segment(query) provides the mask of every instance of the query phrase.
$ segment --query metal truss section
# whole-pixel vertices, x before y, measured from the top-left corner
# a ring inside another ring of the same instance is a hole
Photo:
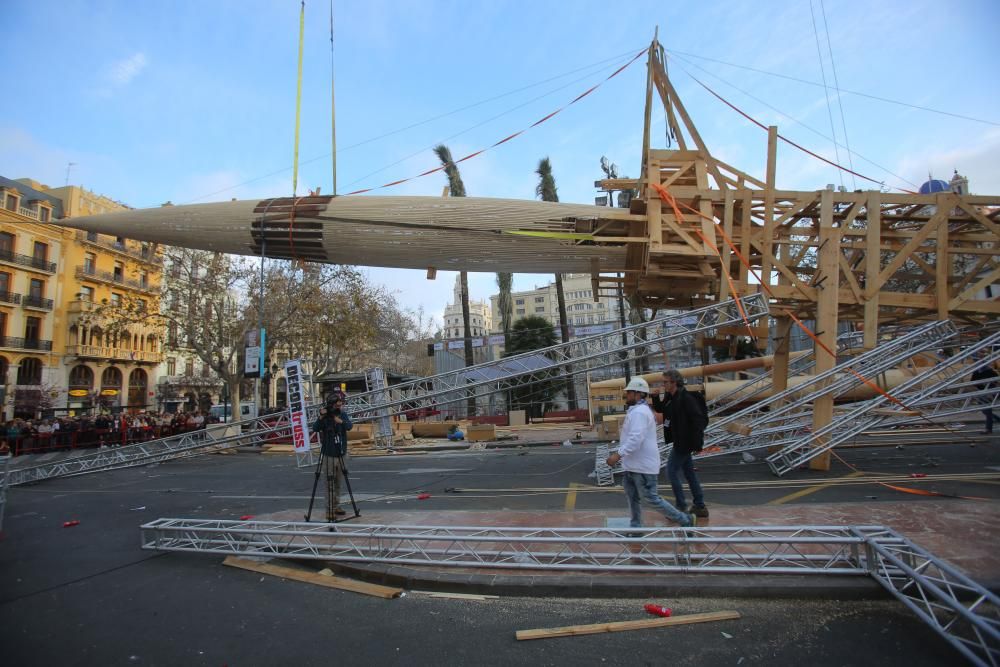
[[[282,413],[239,423],[206,428],[176,436],[118,447],[110,447],[49,463],[9,470],[5,478],[10,486],[36,482],[55,477],[76,475],[106,470],[130,467],[198,455],[235,447],[261,444],[273,438],[290,438],[291,432],[286,413]]]
[[[1000,663],[1000,598],[962,573],[946,562],[936,558],[904,537],[894,533],[889,539],[868,539],[868,552],[866,560],[870,567],[870,575],[974,664],[995,667]]]
[[[385,449],[393,448],[393,434],[390,415],[385,406],[389,399],[384,370],[378,366],[367,370],[365,375],[367,388],[372,397],[372,403],[379,406],[374,410],[372,415],[356,415],[356,419],[373,418],[375,423],[374,439],[376,448]]]
[[[705,458],[773,446],[791,433],[798,435],[811,427],[812,407],[801,398],[807,395],[810,401],[825,395],[840,395],[860,385],[862,381],[855,373],[870,377],[899,365],[918,353],[940,346],[941,341],[956,334],[956,329],[950,322],[940,321],[922,325],[895,339],[881,344],[876,348],[839,364],[829,371],[810,377],[806,382],[766,398],[741,410],[722,417],[715,417],[710,410],[711,421],[705,432],[705,443],[703,451],[696,454],[696,458]],[[599,485],[610,485],[605,457],[595,456],[595,471]],[[663,442],[662,430],[658,429],[657,436],[662,468],[665,464],[672,445]],[[732,424],[750,428],[752,433],[748,436],[734,434],[726,428]],[[612,475],[622,472],[619,462],[611,471]]]
[[[659,572],[774,573],[819,574],[867,574],[864,532],[882,530],[876,526],[863,528],[810,526],[770,527],[651,528],[618,530],[605,528],[546,528],[407,526],[265,522],[200,519],[160,519],[141,526],[143,550],[180,551],[325,560],[444,566],[555,570],[607,570]]]
[[[971,384],[961,380],[976,369],[996,362],[1000,357],[1000,331],[975,343],[965,346],[959,353],[944,359],[895,388],[891,395],[899,402],[893,402],[885,395],[853,404],[847,413],[835,417],[830,423],[815,431],[801,432],[772,440],[769,444],[783,447],[766,458],[772,470],[780,476],[865,430],[869,430],[894,417],[911,420],[915,417],[931,419],[949,414],[968,414],[976,403],[985,409],[984,401],[993,406],[997,399],[985,388],[968,392],[964,395],[954,393],[955,387],[967,387]]]
[[[188,552],[329,561],[525,570],[678,573],[836,575],[872,576],[975,664],[996,666],[1000,657],[1000,599],[946,562],[931,555],[891,529],[880,526],[792,526],[610,529],[606,528],[484,527],[336,524],[165,518],[141,525],[141,543],[144,550]]]
[[[348,397],[347,406],[352,414],[369,414],[377,408],[386,408],[391,415],[422,407],[432,407],[439,399],[462,400],[477,388],[499,393],[557,377],[566,377],[628,362],[637,356],[645,356],[665,349],[667,343],[692,339],[696,334],[709,332],[718,327],[743,323],[743,313],[749,321],[755,321],[769,314],[766,299],[760,295],[752,295],[736,300],[731,300],[680,313],[667,314],[650,322],[632,325],[606,333],[524,353],[389,387],[389,401],[379,403],[371,392]]]
[[[633,325],[614,331],[390,387],[348,397],[346,408],[362,422],[378,415],[389,416],[432,403],[435,399],[481,387],[489,387],[491,391],[502,391],[551,378],[572,361],[574,374],[617,364],[630,354],[645,354],[652,348],[743,321],[743,313],[752,322],[768,314],[767,301],[759,294],[731,300],[678,314],[671,314],[643,324]],[[85,454],[60,461],[11,471],[11,485],[40,481],[49,478],[140,465],[261,442],[271,438],[290,437],[287,412],[226,425],[237,430],[239,435],[221,437],[211,428],[177,436]],[[321,405],[317,403],[306,408],[310,423],[316,419]]]

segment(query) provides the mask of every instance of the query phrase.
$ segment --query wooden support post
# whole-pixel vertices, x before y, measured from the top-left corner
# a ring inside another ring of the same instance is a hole
[[[864,349],[873,349],[877,343],[879,320],[879,298],[880,290],[870,288],[877,284],[880,268],[881,205],[881,193],[877,191],[870,191],[867,198],[867,227],[865,239],[865,292],[863,345]]]
[[[937,227],[935,262],[935,293],[937,301],[937,320],[949,320],[950,293],[948,280],[951,272],[951,257],[948,250],[949,236],[949,224],[945,222]],[[952,195],[938,195],[937,199],[939,211],[943,207],[953,208]]]
[[[741,244],[740,251],[743,257],[746,261],[750,261],[751,235],[753,230],[752,219],[752,191],[748,189],[742,191],[741,212]],[[745,292],[749,292],[749,271],[746,265],[741,262],[739,272],[740,278],[740,282]]]
[[[836,345],[838,318],[840,273],[838,257],[840,253],[840,233],[833,220],[833,191],[823,189],[821,196],[817,282],[822,281],[818,289],[816,312],[816,335],[826,349],[817,344],[815,349],[816,375],[832,369],[836,363],[835,357],[828,350],[835,353]],[[813,400],[813,432],[831,423],[833,412],[833,395],[828,395]],[[828,451],[810,460],[810,469],[825,471],[830,469],[831,455]],[[816,442],[817,447],[823,443]]]
[[[720,269],[722,278],[719,285],[719,297],[720,301],[725,300],[729,298],[729,281],[725,279],[725,274],[730,274],[730,269],[732,257],[732,251],[729,245],[725,240],[721,240],[719,244],[721,255],[721,265]],[[723,229],[726,235],[729,239],[733,239],[733,219],[735,200],[735,191],[728,187],[725,192],[723,223]],[[733,298],[738,298],[741,294],[733,294]]]
[[[647,169],[649,156],[652,101],[654,50],[657,43],[658,26],[654,34],[654,39],[647,52],[647,84],[644,113],[643,143],[641,156],[642,162],[640,170],[639,191],[641,196],[645,196],[645,191],[648,184],[648,176]]]
[[[525,630],[516,631],[515,637],[518,641],[614,632],[672,626],[677,625],[726,620],[737,620],[741,618],[740,613],[735,611],[721,611],[719,612],[708,612],[662,618],[647,619],[606,623]]]
[[[770,258],[774,256],[773,246],[774,242],[774,194],[776,170],[777,126],[769,126],[768,133],[766,179],[766,185],[764,193],[764,225],[762,243],[761,247],[764,252],[764,257],[762,261],[761,278],[764,285],[771,287],[771,275],[773,266]]]

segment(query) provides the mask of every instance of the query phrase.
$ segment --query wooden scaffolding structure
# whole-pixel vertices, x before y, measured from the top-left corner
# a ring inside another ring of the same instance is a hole
[[[640,178],[599,180],[596,186],[607,191],[636,190],[628,221],[577,222],[577,231],[643,241],[628,244],[623,279],[593,273],[596,295],[601,287],[623,287],[631,303],[655,309],[684,308],[761,291],[770,296],[774,331],[766,326],[735,328],[728,333],[753,337],[764,348],[770,336],[776,343],[774,380],[776,392],[786,388],[789,334],[795,319],[815,321],[816,374],[832,369],[837,359],[821,349],[834,350],[839,323],[853,322],[864,331],[865,348],[875,347],[881,325],[951,319],[967,323],[994,321],[1000,313],[1000,301],[992,290],[1000,275],[1000,196],[973,196],[948,192],[930,194],[894,193],[877,190],[847,192],[778,190],[776,184],[777,127],[768,128],[766,172],[763,181],[712,156],[667,75],[664,50],[655,38],[649,47],[642,166]],[[677,148],[670,150],[651,147],[650,128],[655,97],[659,99]],[[832,420],[832,396],[815,401],[814,429]],[[829,469],[828,455],[813,460],[813,468]]]

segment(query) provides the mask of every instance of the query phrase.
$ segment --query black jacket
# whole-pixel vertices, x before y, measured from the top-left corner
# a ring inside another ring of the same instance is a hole
[[[704,431],[708,423],[708,417],[695,397],[683,387],[678,387],[674,395],[666,394],[662,400],[656,395],[652,396],[652,406],[654,410],[663,414],[664,420],[664,442],[673,442],[674,448],[681,453],[691,453],[701,451],[704,445]]]
[[[347,453],[347,431],[353,429],[353,424],[347,412],[342,409],[338,416],[342,419],[343,424],[337,424],[333,415],[328,412],[316,420],[312,427],[313,431],[319,434],[323,455],[328,456],[341,456]]]
[[[997,388],[997,381],[998,375],[994,369],[990,366],[983,366],[972,373],[971,379],[980,383],[984,388],[993,389]]]

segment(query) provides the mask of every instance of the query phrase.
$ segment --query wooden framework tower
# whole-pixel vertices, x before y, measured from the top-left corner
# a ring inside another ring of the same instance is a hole
[[[866,349],[877,345],[881,325],[950,319],[965,323],[996,321],[1000,308],[996,283],[1000,283],[1000,196],[975,196],[952,192],[925,194],[888,192],[878,189],[851,192],[778,190],[776,184],[777,127],[768,128],[766,172],[763,181],[712,156],[668,77],[664,49],[655,38],[649,48],[642,166],[640,178],[599,180],[598,187],[608,191],[635,189],[639,196],[632,201],[629,220],[581,230],[614,237],[629,236],[623,286],[631,302],[651,308],[685,308],[763,290],[770,298],[774,332],[765,327],[732,329],[732,335],[751,335],[765,348],[769,335],[776,341],[775,390],[783,389],[787,379],[788,341],[794,319],[815,321],[816,373],[830,370],[837,360],[825,350],[834,350],[839,325],[847,321],[863,329]],[[651,146],[650,127],[655,98],[661,105],[677,148],[661,149]],[[816,400],[814,427],[824,426],[832,417],[832,397]],[[619,279],[602,277],[594,272],[594,283],[617,286]],[[815,458],[813,468],[828,469],[829,455]]]

